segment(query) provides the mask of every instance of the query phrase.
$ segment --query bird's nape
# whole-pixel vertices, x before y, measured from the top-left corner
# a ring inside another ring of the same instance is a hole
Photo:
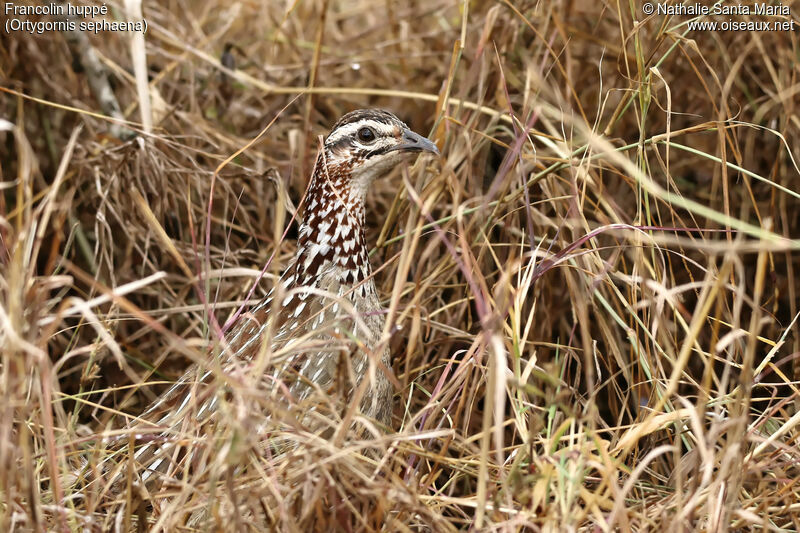
[[[355,427],[353,420],[371,420],[386,428],[391,428],[394,391],[390,380],[391,364],[388,339],[383,337],[385,316],[372,274],[364,228],[367,185],[412,155],[440,152],[432,141],[414,132],[391,112],[378,109],[360,109],[344,115],[332,128],[316,161],[305,203],[305,213],[299,229],[296,253],[271,292],[240,317],[226,336],[228,341],[209,353],[210,363],[190,370],[142,417],[151,421],[147,427],[152,436],[152,422],[164,430],[158,437],[139,442],[132,454],[137,476],[147,484],[179,475],[186,465],[195,464],[208,447],[204,435],[213,427],[226,427],[234,422],[219,416],[225,395],[220,393],[212,367],[232,376],[269,353],[271,358],[257,387],[268,403],[245,402],[258,412],[241,415],[250,420],[268,421],[258,427],[283,427],[288,418],[287,435],[297,428],[320,435],[328,434],[337,415],[352,404],[361,412],[344,427]],[[190,425],[192,434],[186,434],[186,419],[202,423]]]
[[[411,156],[426,152],[439,155],[438,147],[432,141],[416,133],[392,113],[381,109],[361,109],[348,113],[338,121],[325,140],[323,152],[320,156],[324,161],[318,163],[315,169],[315,179],[319,171],[323,171],[322,178],[338,182],[340,177],[346,178],[346,182],[333,186],[331,190],[342,190],[354,195],[354,201],[362,202],[371,183],[389,172]]]

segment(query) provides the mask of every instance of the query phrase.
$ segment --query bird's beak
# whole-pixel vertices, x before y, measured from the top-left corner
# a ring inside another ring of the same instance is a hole
[[[406,128],[403,133],[403,137],[401,143],[391,148],[389,151],[418,152],[426,151],[437,155],[441,155],[435,143],[427,138],[420,135]]]

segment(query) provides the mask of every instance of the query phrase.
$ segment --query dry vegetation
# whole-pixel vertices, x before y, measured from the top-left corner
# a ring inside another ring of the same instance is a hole
[[[130,42],[123,33],[90,37],[135,138],[117,139],[61,33],[3,35],[0,45],[2,190],[0,208],[0,531],[117,530],[435,531],[694,531],[793,531],[800,528],[800,417],[797,271],[800,267],[799,56],[796,32],[689,32],[686,17],[649,17],[627,2],[351,1],[228,2],[201,0],[145,3],[148,89],[136,83]],[[193,362],[203,361],[220,325],[246,298],[259,271],[276,251],[268,270],[277,273],[292,253],[296,228],[287,199],[300,202],[319,136],[346,110],[368,106],[387,107],[440,144],[442,160],[423,159],[375,185],[366,208],[376,281],[392,325],[391,347],[397,384],[392,432],[325,440],[296,426],[274,429],[301,445],[277,456],[252,435],[253,420],[272,407],[235,383],[227,417],[208,425],[203,467],[154,492],[143,491],[130,475],[122,488],[103,482],[103,462],[132,467],[131,454],[116,455],[108,441],[129,435],[124,426]],[[140,110],[147,96],[154,128],[146,134]],[[198,524],[184,524],[197,509],[206,510]],[[233,59],[235,71],[221,71],[220,58]]]

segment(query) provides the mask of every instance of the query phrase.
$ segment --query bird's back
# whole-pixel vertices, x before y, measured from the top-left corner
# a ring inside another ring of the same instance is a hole
[[[439,153],[433,143],[411,131],[391,113],[380,110],[361,110],[344,115],[335,125],[318,156],[306,199],[305,216],[299,230],[296,255],[268,296],[239,317],[224,341],[212,349],[206,364],[192,369],[140,417],[140,422],[129,428],[137,444],[125,454],[144,483],[192,472],[202,472],[218,451],[219,437],[235,426],[256,449],[271,441],[271,431],[308,431],[322,435],[344,423],[354,424],[356,412],[385,426],[390,426],[393,393],[389,378],[390,362],[387,339],[382,338],[385,320],[372,276],[364,233],[364,199],[370,182],[389,171],[408,154],[423,151]]]

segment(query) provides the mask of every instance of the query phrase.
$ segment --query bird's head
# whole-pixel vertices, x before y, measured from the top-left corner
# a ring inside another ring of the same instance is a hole
[[[401,161],[420,152],[429,152],[438,155],[439,151],[433,142],[409,129],[407,125],[390,112],[382,109],[361,109],[345,114],[334,126],[324,142],[325,163],[330,172],[348,177],[352,189],[364,192],[373,180],[386,174]]]

